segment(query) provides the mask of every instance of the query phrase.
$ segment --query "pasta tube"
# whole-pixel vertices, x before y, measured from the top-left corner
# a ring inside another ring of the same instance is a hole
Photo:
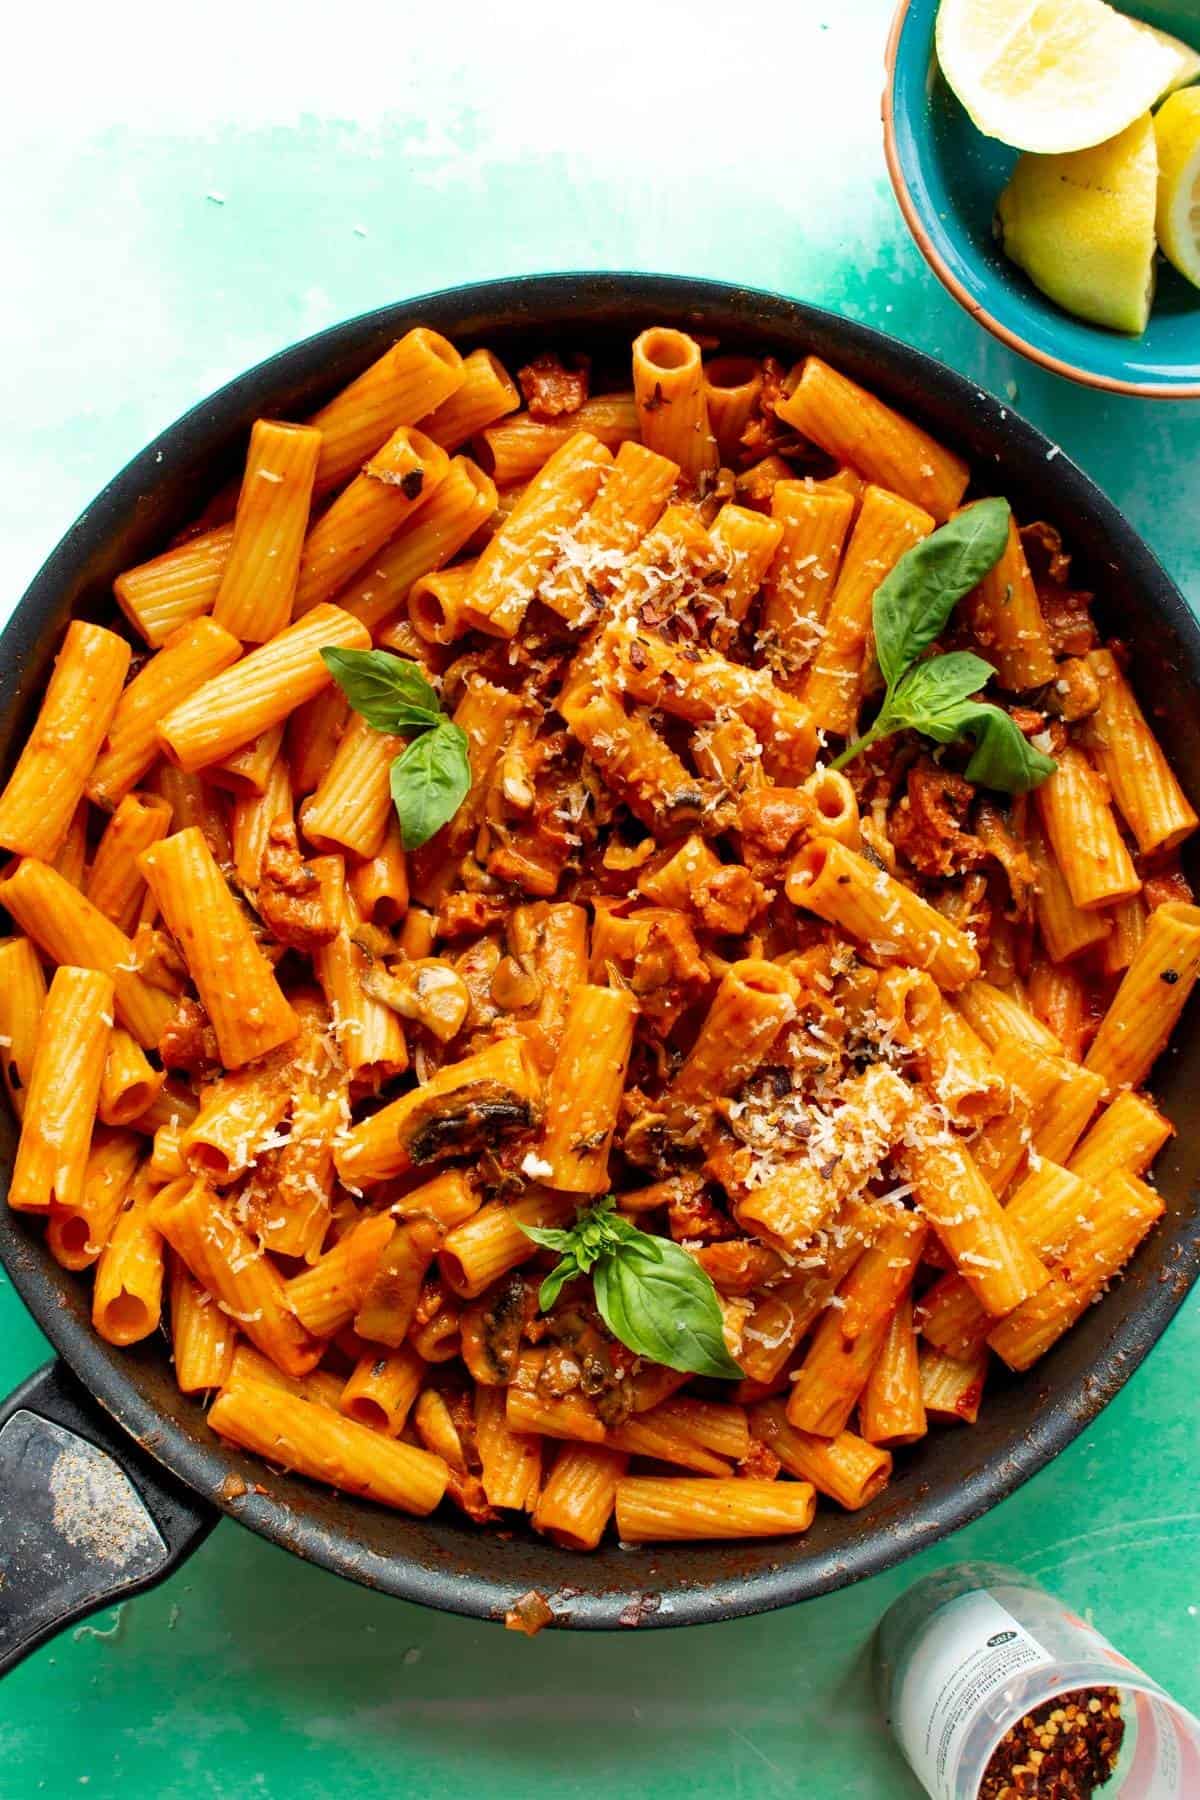
[[[431,411],[418,421],[421,431],[448,450],[454,450],[488,426],[520,407],[521,401],[519,390],[497,357],[484,347],[471,352],[462,360],[459,385]]]
[[[984,1308],[997,1318],[1012,1310],[1044,1284],[1048,1276],[1044,1266],[1006,1216],[966,1147],[927,1116],[911,1134],[898,1160],[923,1212],[951,1259]]]
[[[118,706],[131,655],[128,644],[116,634],[81,620],[73,620],[67,629],[35,723],[0,798],[0,846],[24,856],[52,862],[68,833],[100,747]]]
[[[284,997],[273,970],[254,939],[244,913],[233,896],[200,831],[194,826],[161,841],[142,854],[139,863],[170,931],[180,947],[215,1032],[223,1064],[235,1070],[295,1036],[299,1026],[296,1013]]]
[[[625,1474],[629,1459],[625,1454],[606,1445],[564,1442],[539,1496],[531,1521],[536,1529],[564,1549],[595,1550],[613,1513],[618,1482]]]
[[[47,1227],[47,1243],[59,1265],[75,1271],[91,1266],[107,1245],[116,1220],[141,1159],[142,1143],[130,1132],[99,1128],[94,1132],[86,1166],[82,1192],[75,1205],[52,1205]]]
[[[379,847],[374,854],[356,863],[348,873],[348,882],[360,918],[384,927],[389,927],[401,922],[408,908],[409,892],[406,855],[402,847],[401,831],[398,819],[394,817],[388,821]]]
[[[902,1214],[882,1231],[876,1244],[864,1251],[838,1290],[840,1306],[828,1308],[820,1318],[786,1405],[790,1424],[825,1437],[836,1437],[844,1430],[886,1339],[892,1313],[909,1287],[920,1261],[925,1235],[924,1223],[912,1214]],[[859,1327],[853,1336],[847,1336],[842,1314],[852,1311]]]
[[[127,935],[135,933],[146,892],[145,881],[136,861],[141,852],[166,834],[171,824],[170,806],[158,796],[129,793],[121,800],[101,836],[84,888],[86,899]]]
[[[1036,1170],[1022,1182],[1005,1209],[1005,1217],[1021,1234],[1037,1256],[1050,1264],[1061,1256],[1094,1204],[1095,1196],[1081,1179],[1049,1160],[1042,1160]],[[942,1352],[965,1362],[976,1359],[996,1321],[979,1303],[962,1276],[949,1274],[922,1298],[920,1328],[924,1337]]]
[[[536,1119],[540,1098],[538,1081],[519,1039],[501,1039],[474,1055],[444,1066],[434,1077],[352,1128],[338,1146],[334,1160],[341,1180],[353,1186],[366,1186],[450,1155],[462,1154],[515,1128],[528,1128]]]
[[[1085,1067],[1102,1077],[1108,1091],[1139,1087],[1164,1048],[1200,973],[1200,908],[1182,902],[1170,902],[1155,909],[1149,920],[1146,935],[1109,1007],[1086,1058]]]
[[[609,450],[614,452],[626,441],[639,438],[638,410],[631,392],[595,395],[574,411],[564,415],[559,423],[544,422],[523,411],[480,433],[474,449],[501,489],[502,512],[508,495],[519,495],[555,453],[578,432],[586,432]]]
[[[300,704],[285,726],[285,752],[292,789],[296,795],[306,795],[316,789],[330,764],[350,715],[349,703],[337,684],[329,684],[312,699]]]
[[[709,537],[724,562],[724,580],[713,588],[714,597],[724,607],[726,618],[718,622],[717,633],[722,638],[731,638],[737,634],[730,628],[745,618],[775,556],[783,535],[782,523],[755,511],[732,503],[725,503],[713,521]]]
[[[855,507],[854,497],[844,492],[820,492],[804,482],[785,479],[773,486],[770,514],[782,527],[782,535],[764,584],[762,624],[774,660],[781,666],[780,680],[788,688],[794,687],[812,660],[824,636],[824,624],[837,577],[844,543]]]
[[[236,1333],[230,1321],[213,1300],[196,1282],[180,1259],[172,1254],[170,1280],[170,1316],[174,1370],[177,1385],[182,1393],[202,1393],[220,1388],[229,1380],[233,1367]]]
[[[334,1022],[339,1051],[351,1076],[365,1087],[371,1088],[408,1068],[408,1054],[403,1028],[397,1013],[367,992],[362,980],[370,963],[366,953],[353,939],[360,922],[352,893],[343,887],[341,921],[336,938],[314,950],[313,965]]]
[[[946,1356],[929,1344],[922,1344],[919,1357],[923,1403],[929,1420],[938,1424],[975,1423],[979,1412],[988,1366],[988,1354],[986,1348],[968,1361]]]
[[[1182,789],[1143,714],[1127,680],[1109,650],[1101,649],[1089,652],[1088,663],[1099,684],[1100,705],[1089,723],[1089,737],[1099,766],[1119,810],[1144,856],[1175,848],[1197,828],[1197,814]]]
[[[771,1448],[789,1474],[809,1483],[846,1510],[859,1510],[879,1494],[890,1479],[893,1463],[889,1452],[846,1430],[829,1439],[799,1429],[788,1421],[783,1401],[769,1400],[750,1409],[750,1425],[754,1436]]]
[[[186,1167],[217,1185],[226,1185],[240,1177],[254,1162],[287,1113],[296,1076],[290,1042],[262,1056],[248,1066],[227,1072],[201,1089],[199,1110],[181,1135],[180,1150]]]
[[[983,980],[974,980],[956,995],[956,1004],[972,1028],[995,1053],[999,1053],[1006,1043],[1014,1041],[1024,1043],[1047,1055],[1061,1057],[1064,1050],[1062,1042],[1036,1017],[1017,988],[1002,988]]]
[[[449,470],[449,459],[444,450],[413,428],[399,428],[314,523],[302,550],[293,614],[299,620],[317,606],[327,602],[392,538],[418,509],[424,507]]]
[[[1056,755],[1057,771],[1034,791],[1040,821],[1075,906],[1086,910],[1125,899],[1140,891],[1141,884],[1112,814],[1107,784],[1078,746],[1068,745]]]
[[[1095,1207],[1068,1244],[1045,1287],[998,1325],[989,1336],[988,1343],[1012,1369],[1026,1370],[1075,1323],[1128,1261],[1164,1210],[1162,1199],[1143,1182],[1121,1169],[1108,1174],[1099,1190]]]
[[[131,940],[96,909],[73,886],[45,864],[25,859],[0,887],[0,902],[47,956],[56,963],[92,968],[108,976],[114,984],[117,1017],[144,1048],[154,1048],[174,1010],[174,998],[143,979],[136,971]]]
[[[446,337],[424,326],[409,331],[310,419],[309,425],[320,433],[321,446],[315,484],[318,494],[334,489],[376,455],[399,427],[413,426],[453,395],[463,385],[465,365],[460,353]]]
[[[955,991],[970,983],[979,971],[979,957],[970,939],[912,890],[832,838],[820,836],[810,840],[792,861],[786,879],[787,898],[866,944],[874,956],[885,962],[900,962],[926,969],[940,987]]]
[[[852,734],[862,698],[873,594],[904,553],[934,530],[935,520],[929,513],[881,487],[869,486],[845,551],[824,622],[823,635],[799,693],[820,728],[846,737]]]
[[[191,771],[224,759],[283,720],[329,685],[332,678],[321,657],[321,648],[370,649],[370,634],[362,624],[334,606],[317,605],[302,618],[223,673],[207,680],[157,722],[157,734],[164,751],[182,770]]]
[[[449,568],[424,575],[414,582],[409,590],[408,605],[410,622],[421,638],[428,644],[450,645],[472,628],[466,608],[477,559],[472,559]]]
[[[224,788],[236,796],[260,796],[265,792],[283,743],[284,727],[280,724],[261,734],[221,763],[205,768],[205,779],[214,786]]]
[[[776,404],[776,415],[832,456],[862,472],[869,481],[894,491],[944,523],[960,504],[969,480],[968,465],[912,422],[815,356],[807,357],[787,397]]]
[[[208,1425],[224,1438],[269,1460],[306,1476],[398,1510],[423,1517],[433,1511],[445,1493],[449,1470],[439,1457],[346,1418],[313,1401],[258,1382],[237,1383],[222,1390],[208,1414]]]
[[[399,1437],[428,1372],[427,1366],[411,1347],[405,1346],[389,1351],[371,1352],[361,1358],[347,1380],[337,1408],[348,1418],[391,1437]]]
[[[761,959],[744,959],[727,967],[694,1044],[668,1091],[668,1103],[676,1107],[696,1106],[737,1091],[761,1063],[785,1024],[795,1016],[799,991],[795,980],[785,969]]]
[[[397,1227],[388,1214],[370,1214],[363,1217],[307,1270],[293,1277],[286,1285],[287,1304],[305,1329],[320,1338],[332,1337],[352,1323]]]
[[[278,1270],[254,1240],[236,1223],[203,1178],[184,1179],[161,1190],[152,1203],[152,1221],[198,1283],[237,1324],[248,1339],[287,1375],[300,1377],[312,1370],[321,1357],[323,1346],[309,1335],[289,1303],[288,1290]]]
[[[13,937],[0,942],[0,1068],[11,1105],[18,1119],[22,1116],[32,1075],[40,1022],[47,989],[45,975],[32,943],[26,937]]]
[[[252,893],[260,884],[263,859],[273,826],[281,821],[290,822],[293,817],[293,798],[287,757],[281,752],[275,759],[268,772],[262,793],[238,796],[233,804],[231,835],[231,856],[236,875],[244,887]]]
[[[914,1329],[911,1294],[906,1294],[893,1312],[887,1332],[860,1399],[859,1420],[863,1436],[871,1445],[900,1446],[918,1441],[927,1431],[927,1419],[922,1395],[917,1342]]]
[[[634,440],[621,445],[614,462],[597,495],[575,529],[570,553],[563,555],[540,586],[539,598],[573,628],[580,628],[594,617],[598,606],[610,592],[625,560],[657,522],[679,475],[679,465]]]
[[[444,1283],[462,1298],[474,1299],[501,1276],[537,1254],[537,1246],[522,1228],[523,1224],[560,1229],[573,1222],[577,1203],[574,1196],[531,1189],[509,1204],[493,1200],[447,1232],[437,1259]]]
[[[418,582],[436,575],[496,513],[497,499],[495,484],[472,460],[457,456],[430,496],[337,595],[338,604],[376,633],[402,608],[411,603],[412,591]],[[435,635],[434,642],[449,641]]]
[[[706,386],[700,348],[694,338],[669,327],[652,327],[635,339],[633,347],[633,384],[642,441],[649,449],[678,464],[682,473],[694,486],[703,472],[716,468],[719,458],[718,446],[709,424]]]
[[[636,1001],[623,989],[582,985],[572,994],[565,1017],[561,1044],[546,1087],[542,1139],[536,1153],[539,1177],[561,1191],[600,1195],[609,1188],[608,1157],[623,1092],[637,1013]]]
[[[798,1534],[810,1528],[815,1511],[815,1488],[805,1481],[776,1482],[753,1479],[728,1479],[627,1477],[617,1483],[615,1510],[618,1537],[625,1543],[736,1539]]]
[[[478,559],[465,603],[465,612],[475,626],[491,635],[507,638],[514,636],[529,605],[557,559],[563,534],[571,530],[590,506],[612,461],[611,453],[589,432],[579,432],[567,440],[545,463]]]
[[[261,643],[277,634],[291,619],[315,476],[323,448],[320,431],[261,418],[253,425],[237,507],[233,538],[213,607],[213,620],[243,642]]]
[[[1067,1168],[1082,1180],[1096,1184],[1114,1168],[1138,1176],[1144,1174],[1175,1129],[1144,1095],[1126,1090],[1119,1093],[1104,1110],[1070,1157]]]
[[[504,1390],[480,1385],[475,1391],[475,1431],[482,1467],[481,1480],[489,1505],[532,1513],[536,1506],[541,1486],[541,1440],[536,1436],[512,1430],[507,1420]]]
[[[105,1125],[118,1126],[134,1124],[147,1110],[165,1083],[165,1072],[151,1064],[134,1038],[120,1027],[114,1027],[110,1034],[103,1066],[98,1103],[98,1116]]]
[[[671,1398],[652,1408],[632,1415],[626,1422],[608,1432],[608,1442],[620,1450],[719,1476],[730,1474],[730,1464],[744,1460],[750,1452],[750,1434],[745,1410],[740,1406],[709,1403],[689,1398]]]
[[[742,433],[756,407],[764,383],[761,364],[751,357],[729,355],[711,359],[703,368],[710,428],[716,439],[720,459],[727,464],[740,454]]]
[[[58,850],[53,860],[53,867],[76,888],[83,889],[88,849],[87,841],[88,809],[87,801],[83,799],[76,807]]]
[[[1030,572],[1015,519],[1010,517],[1007,542],[1002,554],[964,604],[974,634],[988,661],[995,667],[1000,687],[1013,692],[1037,688],[1055,679],[1057,666],[1035,584]]]
[[[147,1170],[137,1176],[112,1226],[111,1233],[97,1263],[93,1293],[92,1322],[97,1333],[108,1342],[124,1347],[142,1340],[158,1329],[165,1269],[162,1239],[156,1225],[154,1212],[155,1190]]]
[[[422,1284],[444,1235],[441,1225],[428,1218],[418,1217],[396,1226],[378,1259],[354,1317],[354,1329],[360,1338],[397,1349],[408,1335],[416,1315]]]
[[[82,1205],[88,1158],[107,1049],[113,1021],[114,988],[110,977],[87,968],[63,967],[54,973],[42,1012],[35,1055],[8,1196],[10,1206],[18,1211],[48,1212],[52,1205],[76,1210]]]
[[[211,611],[232,543],[234,524],[225,523],[117,576],[113,591],[123,613],[152,650],[160,648],[181,627]]]
[[[238,638],[210,619],[203,618],[179,627],[125,688],[87,782],[87,797],[100,806],[113,811],[149,770],[159,750],[156,729],[159,721],[216,675],[229,668],[239,658]]]
[[[1039,930],[1051,961],[1057,963],[1064,962],[1104,942],[1112,928],[1109,916],[1096,910],[1083,911],[1074,901],[1067,881],[1040,828],[1034,822],[1026,840],[1026,847],[1036,873],[1037,881],[1035,907]]]
[[[308,841],[320,850],[346,853],[366,859],[376,856],[394,812],[390,783],[391,764],[404,748],[405,739],[373,728],[359,714],[353,714],[317,790],[300,809],[300,825]]]

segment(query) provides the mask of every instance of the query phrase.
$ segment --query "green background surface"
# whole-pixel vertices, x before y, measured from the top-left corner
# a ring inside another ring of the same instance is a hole
[[[128,456],[195,399],[272,350],[346,316],[408,294],[491,275],[559,268],[630,267],[734,278],[828,305],[923,346],[1024,410],[1113,494],[1191,596],[1200,600],[1200,410],[1090,394],[1032,368],[978,332],[930,278],[904,231],[884,175],[877,117],[889,0],[765,0],[747,27],[715,0],[612,0],[587,12],[542,0],[503,10],[470,0],[451,8],[361,0],[354,8],[222,0],[189,12],[120,1],[106,9],[28,8],[8,32],[0,298],[5,429],[0,436],[0,616],[73,517]],[[1076,1446],[985,1520],[891,1574],[787,1613],[684,1633],[524,1639],[351,1589],[224,1522],[175,1580],[33,1655],[0,1689],[0,1792],[8,1799],[86,1792],[92,1800],[229,1796],[284,1800],[526,1795],[891,1797],[917,1792],[877,1724],[866,1669],[870,1634],[884,1607],[920,1572],[966,1555],[1002,1558],[1048,1581],[1183,1701],[1200,1710],[1200,1517],[1196,1494],[1200,1305],[1195,1295],[1147,1364]],[[0,1380],[11,1386],[47,1353],[14,1293],[0,1277]]]

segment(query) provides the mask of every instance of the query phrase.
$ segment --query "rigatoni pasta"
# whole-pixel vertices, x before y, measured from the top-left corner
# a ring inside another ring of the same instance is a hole
[[[68,629],[34,727],[0,796],[0,846],[22,855],[52,862],[66,836],[98,752],[120,702],[122,686],[130,661],[130,647],[121,637],[101,627],[74,620]]]
[[[306,1477],[420,1516],[445,1501],[476,1524],[532,1529],[565,1549],[804,1533],[818,1503],[867,1510],[928,1434],[978,1418],[996,1359],[1020,1372],[1045,1355],[1135,1254],[1163,1208],[1147,1177],[1173,1129],[1145,1087],[1200,974],[1200,915],[1178,857],[1198,818],[1155,738],[1122,649],[1104,644],[1056,534],[972,493],[963,458],[817,357],[785,371],[665,324],[650,326],[594,395],[587,360],[548,351],[516,369],[418,326],[303,423],[256,422],[237,482],[196,531],[116,579],[118,607],[148,652],[133,672],[125,630],[74,622],[0,807],[0,904],[0,1070],[22,1130],[9,1202],[44,1225],[59,1264],[92,1275],[95,1330],[119,1346],[168,1328],[177,1382],[222,1438]],[[943,632],[897,675],[896,594],[933,551],[991,532],[992,563],[973,562]],[[915,704],[871,728],[904,679],[926,680],[943,641],[971,742]]]
[[[53,1205],[70,1209],[81,1206],[88,1158],[113,1022],[114,987],[111,978],[89,968],[61,967],[53,977],[39,1021],[37,1043],[8,1198],[14,1210],[47,1213]]]
[[[261,419],[253,426],[235,519],[233,538],[212,609],[214,620],[243,642],[260,643],[276,635],[290,622],[311,503],[313,484],[323,446],[319,430]]]

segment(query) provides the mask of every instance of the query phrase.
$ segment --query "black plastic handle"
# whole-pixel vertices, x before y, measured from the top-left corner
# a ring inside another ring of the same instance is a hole
[[[162,1470],[107,1418],[63,1364],[54,1361],[33,1375],[0,1406],[0,1675],[61,1628],[118,1599],[125,1599],[161,1581],[195,1550],[216,1524],[219,1514]]]

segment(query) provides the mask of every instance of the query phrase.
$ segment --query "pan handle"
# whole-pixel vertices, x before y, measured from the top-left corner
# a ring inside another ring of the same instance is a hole
[[[48,1363],[0,1405],[0,1675],[62,1627],[160,1582],[198,1547],[220,1515],[155,1464],[99,1408],[61,1362]]]

